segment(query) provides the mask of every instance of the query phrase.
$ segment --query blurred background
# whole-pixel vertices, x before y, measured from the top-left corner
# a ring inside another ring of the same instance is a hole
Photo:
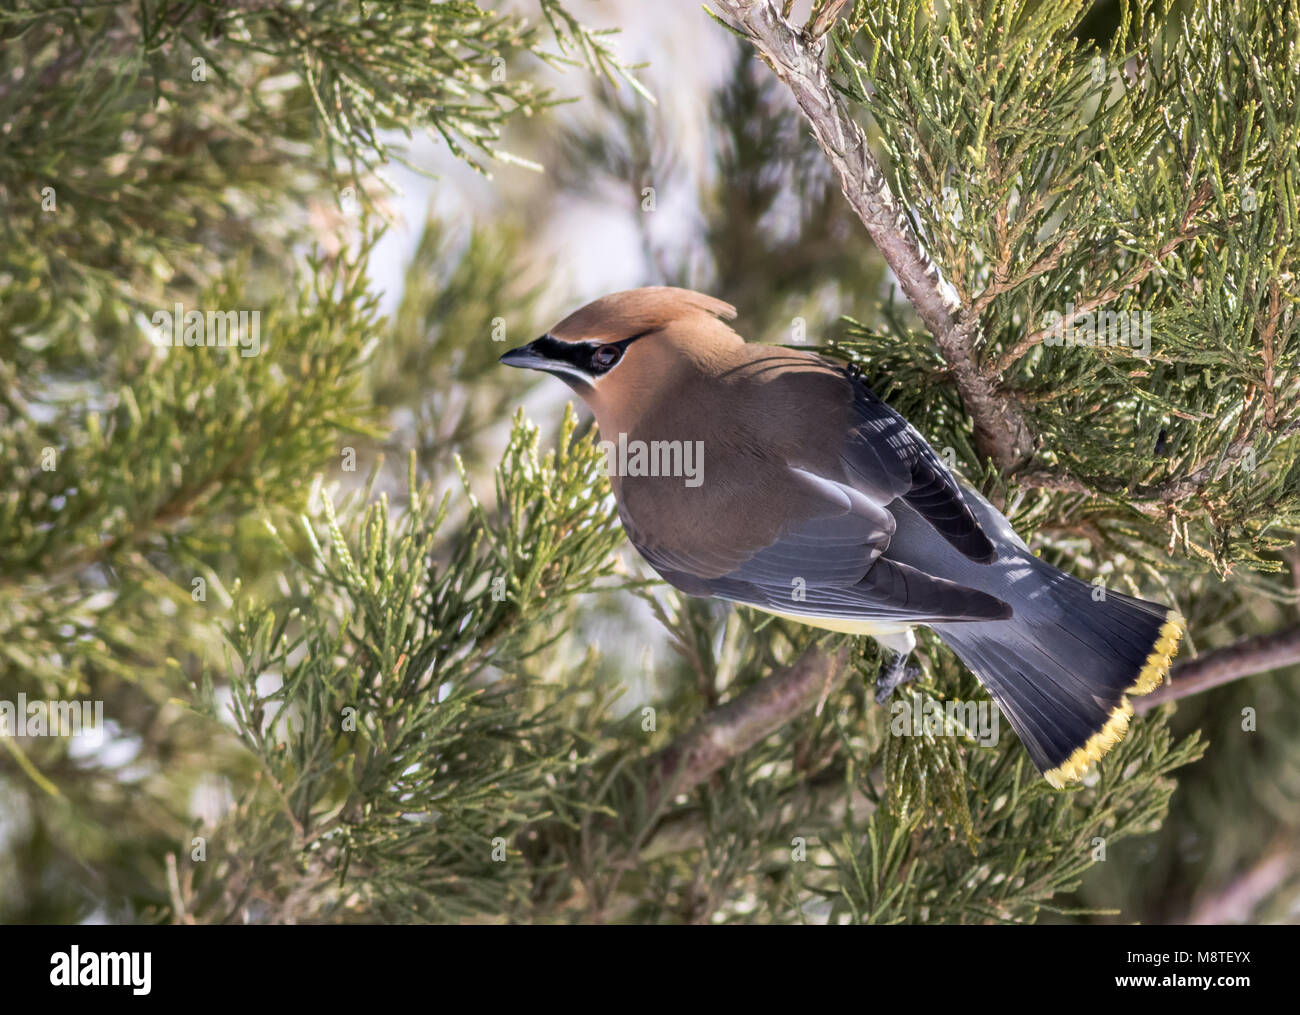
[[[564,6],[588,26],[619,28],[612,43],[656,101],[617,79],[549,66],[527,54],[511,56],[507,74],[524,74],[571,101],[506,121],[498,148],[513,157],[474,168],[435,140],[390,129],[385,138],[405,157],[361,185],[391,223],[378,237],[363,270],[377,303],[335,313],[377,339],[358,371],[305,371],[303,412],[336,413],[363,467],[355,474],[327,470],[325,485],[340,495],[361,489],[374,466],[376,488],[403,498],[408,448],[440,493],[457,488],[455,454],[485,500],[517,406],[553,434],[570,399],[566,388],[496,366],[500,352],[531,339],[572,309],[606,292],[645,285],[681,285],[718,295],[739,307],[738,329],[752,342],[792,343],[797,320],[811,346],[847,338],[851,323],[904,319],[882,260],[849,208],[786,92],[741,44],[704,15],[696,0],[572,0]],[[114,721],[105,745],[93,753],[0,754],[0,921],[97,922],[157,917],[166,907],[164,857],[184,823],[212,824],[228,817],[250,762],[211,725],[178,709],[171,679],[222,663],[222,638],[184,611],[190,588],[159,562],[167,555],[199,561],[213,609],[228,610],[243,589],[273,593],[280,580],[257,520],[235,489],[219,527],[139,542],[135,555],[85,580],[103,585],[102,604],[83,588],[63,604],[34,605],[51,592],[41,546],[15,527],[7,533],[3,578],[13,594],[0,597],[0,691],[62,685],[72,671],[67,660],[24,657],[18,632],[38,627],[56,642],[93,636],[85,666]],[[1293,922],[1300,919],[1300,667],[1290,667],[1182,700],[1170,722],[1179,735],[1202,730],[1208,745],[1202,759],[1180,770],[1166,821],[1157,830],[1110,851],[1044,919],[1068,922]],[[281,198],[265,207],[213,208],[201,248],[241,279],[251,304],[276,291],[293,293],[292,272],[275,258],[341,258],[367,229],[340,176],[313,182],[267,167],[264,182]],[[557,650],[617,690],[614,714],[622,717],[694,675],[656,617],[655,598],[608,590],[587,598]],[[52,413],[99,398],[102,348],[65,349],[58,360],[14,332],[10,368],[57,375],[62,385],[41,389]],[[1244,597],[1227,622],[1262,631],[1296,621],[1300,558],[1292,548],[1285,570],[1259,598]],[[211,145],[221,174],[254,171],[256,164],[215,108],[200,111],[194,143]],[[193,253],[163,248],[166,266],[101,264],[109,274],[150,276],[182,288]],[[137,323],[105,301],[77,323],[105,344]],[[1099,1],[1078,34],[1103,39],[1118,24],[1120,4]],[[235,418],[239,406],[197,382],[191,411]],[[281,477],[295,507],[305,506],[320,486],[307,468]],[[107,354],[118,378],[143,368],[139,352]],[[33,790],[29,765],[62,790],[61,803]],[[262,247],[239,266],[224,260],[251,234]],[[111,594],[119,567],[132,575],[131,603]],[[60,308],[42,305],[29,315],[48,329]],[[113,531],[93,514],[79,521],[87,531]],[[648,573],[624,545],[625,572]],[[1255,708],[1257,730],[1242,731],[1242,709]],[[536,13],[523,2],[501,9]]]

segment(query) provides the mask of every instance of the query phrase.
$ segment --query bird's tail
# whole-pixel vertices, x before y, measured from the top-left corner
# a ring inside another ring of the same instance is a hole
[[[1078,580],[1035,558],[1030,559],[1047,584],[1035,601],[1017,606],[1012,619],[990,623],[931,625],[988,689],[1047,781],[1058,788],[1078,779],[1125,735],[1133,710],[1127,696],[1150,693],[1168,673],[1184,628],[1182,617],[1161,605],[1119,594]]]

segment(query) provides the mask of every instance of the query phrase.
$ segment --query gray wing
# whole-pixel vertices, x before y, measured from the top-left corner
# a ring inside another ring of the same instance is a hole
[[[784,613],[813,617],[911,623],[1001,619],[1010,616],[1010,608],[997,598],[882,557],[896,526],[892,513],[855,488],[792,468],[797,480],[817,492],[821,511],[792,525],[771,543],[753,552],[740,565],[717,577],[700,577],[717,571],[706,551],[685,552],[654,545],[625,514],[622,521],[634,546],[661,576],[687,594],[721,598]]]
[[[841,451],[840,460],[857,486],[878,503],[887,504],[900,496],[957,550],[978,563],[991,563],[997,560],[996,550],[965,501],[955,477],[916,430],[866,386],[854,371],[845,371],[853,387],[853,416],[855,425]]]

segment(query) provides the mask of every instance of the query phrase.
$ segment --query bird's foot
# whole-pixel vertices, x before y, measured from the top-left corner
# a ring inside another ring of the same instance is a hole
[[[875,699],[878,704],[884,704],[897,688],[920,677],[923,671],[918,665],[909,664],[910,654],[895,653],[882,667],[877,677]]]

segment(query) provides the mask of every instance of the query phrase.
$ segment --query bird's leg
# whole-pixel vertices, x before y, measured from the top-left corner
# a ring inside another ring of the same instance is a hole
[[[877,703],[882,704],[886,701],[897,687],[919,677],[922,672],[919,666],[908,664],[916,643],[912,631],[908,629],[901,633],[881,636],[875,638],[890,655],[877,676],[875,699]]]
[[[884,704],[896,688],[920,677],[923,673],[919,666],[907,664],[910,656],[899,653],[892,653],[891,658],[882,666],[876,682],[875,701],[880,704]]]

